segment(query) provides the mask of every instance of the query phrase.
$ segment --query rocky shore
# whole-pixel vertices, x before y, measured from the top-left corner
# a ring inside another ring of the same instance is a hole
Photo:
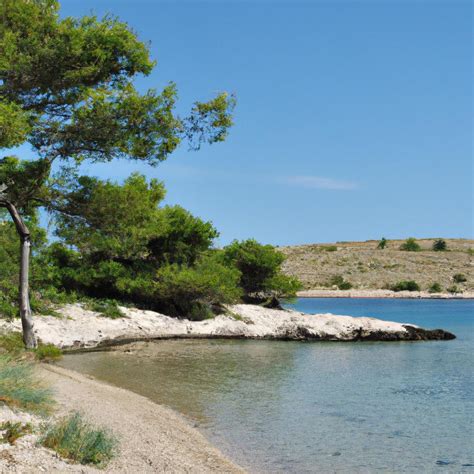
[[[474,299],[474,291],[466,291],[462,293],[431,293],[427,291],[402,291],[396,292],[391,290],[381,289],[360,289],[342,290],[320,289],[314,289],[310,290],[302,290],[296,295],[301,298],[389,298],[412,299]]]
[[[61,317],[43,316],[35,316],[35,332],[41,342],[55,345],[64,349],[85,349],[105,347],[139,340],[181,338],[237,338],[314,341],[387,341],[442,340],[454,339],[454,335],[441,329],[427,330],[408,323],[404,324],[367,317],[356,317],[327,314],[307,314],[289,310],[269,309],[252,305],[237,305],[229,307],[227,314],[203,321],[193,321],[173,318],[151,311],[127,308],[121,308],[125,316],[117,319],[111,319],[85,309],[79,304],[64,306],[60,311]],[[1,321],[0,331],[20,330],[20,321],[9,322]]]

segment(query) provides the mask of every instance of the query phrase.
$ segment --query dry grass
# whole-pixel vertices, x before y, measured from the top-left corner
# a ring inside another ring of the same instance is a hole
[[[377,249],[378,241],[354,242],[345,242],[333,244],[313,244],[279,248],[288,257],[283,267],[285,273],[298,277],[306,289],[332,288],[331,279],[340,275],[357,289],[376,289],[387,288],[403,280],[415,280],[422,290],[427,290],[434,283],[439,283],[443,291],[453,286],[453,277],[457,274],[466,275],[467,281],[456,285],[463,290],[474,290],[473,257],[474,241],[465,239],[445,239],[449,250],[438,252],[430,250],[435,239],[420,239],[421,252],[403,251],[399,249],[404,240],[391,240],[384,250]],[[335,245],[338,250],[327,251]]]

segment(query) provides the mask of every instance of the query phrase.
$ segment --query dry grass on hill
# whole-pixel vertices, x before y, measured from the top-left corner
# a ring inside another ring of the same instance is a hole
[[[448,251],[432,251],[432,246],[435,239],[421,239],[417,241],[421,248],[418,252],[399,250],[403,240],[390,240],[385,250],[377,249],[378,241],[354,242],[339,242],[335,244],[312,244],[279,248],[288,257],[283,267],[286,274],[297,276],[302,282],[305,289],[331,288],[330,278],[340,275],[357,289],[378,289],[387,288],[402,280],[415,280],[422,290],[426,290],[435,282],[440,284],[443,292],[454,285],[465,291],[474,289],[474,240],[460,239],[446,239]],[[467,282],[457,283],[452,278],[457,274],[463,274],[467,278]]]

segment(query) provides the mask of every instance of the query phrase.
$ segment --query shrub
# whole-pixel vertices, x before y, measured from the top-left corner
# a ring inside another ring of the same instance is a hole
[[[409,238],[400,246],[400,250],[409,251],[420,251],[421,249],[420,245],[417,243],[415,238]]]
[[[12,407],[16,407],[35,412],[47,412],[52,404],[51,391],[46,388],[34,377],[32,365],[13,361],[6,357],[0,357],[0,401]]]
[[[445,240],[443,239],[438,239],[433,243],[432,248],[435,251],[443,251],[447,250],[447,244]]]
[[[263,245],[252,239],[244,241],[234,241],[224,249],[223,256],[223,260],[226,265],[237,269],[241,273],[239,284],[247,298],[258,297],[265,299],[269,297],[290,297],[294,296],[301,286],[297,279],[282,274],[281,270],[281,266],[285,259],[285,256],[271,245]]]
[[[0,431],[4,431],[3,432],[2,438],[0,438],[3,442],[7,442],[10,444],[15,444],[16,440],[32,431],[32,426],[28,423],[24,424],[20,422],[13,422],[9,421],[1,424],[0,427]]]
[[[157,271],[157,277],[153,287],[153,293],[157,309],[171,316],[184,317],[195,320],[207,319],[213,315],[212,310],[224,304],[237,302],[243,293],[239,287],[240,273],[237,269],[227,267],[220,263],[217,255],[209,255],[201,260],[195,267],[183,267],[176,264],[164,266]]]
[[[323,251],[330,252],[334,252],[338,250],[338,247],[334,245],[330,245],[332,246],[322,246],[319,248]]]
[[[428,288],[429,293],[440,293],[442,290],[441,286],[439,283],[435,282]]]
[[[114,455],[118,444],[116,439],[111,433],[104,429],[98,429],[85,422],[79,413],[75,413],[60,420],[57,423],[44,427],[45,432],[40,441],[42,445],[55,451],[61,456],[72,460],[82,464],[93,464],[103,468]]]
[[[463,274],[459,273],[453,276],[453,281],[456,283],[463,283],[467,281],[467,277]]]
[[[403,291],[420,291],[420,287],[419,286],[415,281],[411,280],[407,281],[401,281],[397,283],[390,288],[391,290],[396,292]]]
[[[35,351],[36,357],[39,360],[44,361],[57,360],[62,357],[62,350],[52,344],[48,344],[44,345],[41,344]]]
[[[388,243],[388,241],[385,237],[381,237],[383,238],[378,242],[377,248],[380,249],[385,249]]]
[[[112,319],[116,319],[125,317],[123,313],[119,307],[117,301],[109,299],[97,300],[99,299],[91,299],[87,301],[85,306],[87,310],[93,311],[98,313],[102,316]]]
[[[330,286],[336,286],[341,290],[348,290],[352,288],[352,284],[349,282],[344,280],[344,278],[340,275],[336,275],[331,278],[331,279],[329,283]]]
[[[457,287],[456,285],[453,285],[447,288],[447,290],[448,292],[453,294],[462,293],[462,290]]]

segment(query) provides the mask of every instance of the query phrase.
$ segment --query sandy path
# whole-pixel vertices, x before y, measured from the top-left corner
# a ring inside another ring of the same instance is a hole
[[[39,370],[40,376],[53,387],[60,411],[67,411],[80,410],[89,421],[107,427],[113,431],[120,440],[120,453],[103,472],[128,473],[164,472],[169,473],[240,473],[245,472],[228,460],[196,430],[190,426],[181,416],[170,409],[156,404],[146,398],[132,392],[105,384],[69,370],[44,364]]]

